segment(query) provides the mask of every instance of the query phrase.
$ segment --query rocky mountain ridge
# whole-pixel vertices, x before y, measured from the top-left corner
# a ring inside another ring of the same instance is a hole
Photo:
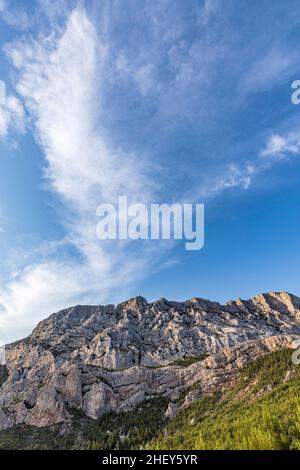
[[[47,426],[71,419],[77,409],[92,418],[99,418],[103,413],[131,409],[147,398],[163,395],[170,399],[169,416],[176,412],[176,400],[185,392],[184,407],[204,393],[220,388],[228,388],[236,373],[247,363],[268,352],[290,347],[293,340],[300,337],[300,298],[283,291],[258,295],[247,301],[239,299],[223,305],[200,298],[194,298],[185,302],[174,302],[163,299],[150,303],[140,296],[115,306],[77,306],[55,313],[38,325],[29,337],[6,346],[5,351],[8,377],[0,389],[0,431],[21,423],[37,426]]]

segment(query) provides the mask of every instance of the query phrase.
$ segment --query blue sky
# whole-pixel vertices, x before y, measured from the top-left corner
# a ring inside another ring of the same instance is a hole
[[[238,297],[248,298],[262,291],[286,290],[299,295],[300,256],[298,246],[300,225],[298,217],[300,194],[300,107],[291,103],[291,83],[300,77],[300,5],[298,1],[232,0],[143,1],[139,0],[34,1],[0,0],[0,83],[5,92],[0,107],[0,342],[4,343],[28,334],[37,322],[57,310],[76,303],[114,303],[140,294],[151,300],[162,297],[181,300],[197,296],[223,301]],[[114,201],[124,193],[132,201],[170,203],[180,201],[206,204],[205,248],[197,252],[185,252],[183,243],[154,242],[100,242],[95,235],[95,209],[102,202]]]

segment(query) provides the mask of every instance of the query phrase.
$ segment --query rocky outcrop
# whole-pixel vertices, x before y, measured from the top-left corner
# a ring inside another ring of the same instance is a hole
[[[186,394],[184,406],[200,396],[217,388],[227,388],[244,364],[274,350],[290,347],[293,340],[300,336],[300,299],[284,292],[259,295],[248,301],[236,300],[223,305],[198,298],[183,302],[172,302],[165,299],[150,303],[140,296],[116,306],[77,306],[56,313],[40,323],[30,336],[20,341],[6,346],[5,351],[8,377],[0,389],[0,430],[22,423],[38,426],[48,426],[59,422],[71,420],[75,410],[80,410],[91,418],[99,418],[103,413],[131,409],[145,399],[159,395],[169,397],[171,404],[168,410],[169,415],[174,414],[175,408],[172,404],[185,390]],[[205,354],[209,356],[187,367],[182,358],[200,357]]]

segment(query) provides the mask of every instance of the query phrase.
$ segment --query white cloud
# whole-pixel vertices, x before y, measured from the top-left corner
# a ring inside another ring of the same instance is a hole
[[[150,252],[139,256],[133,253],[129,242],[102,243],[96,237],[95,229],[96,223],[95,215],[96,207],[102,202],[116,202],[119,195],[126,194],[130,200],[145,201],[151,191],[149,180],[145,175],[142,159],[110,147],[103,137],[101,100],[102,88],[101,76],[105,66],[106,50],[99,43],[94,27],[83,9],[76,9],[71,15],[62,36],[39,37],[38,41],[20,41],[7,46],[6,51],[19,75],[17,89],[30,115],[36,138],[43,150],[46,162],[46,176],[52,189],[64,204],[65,226],[69,243],[79,254],[79,259],[69,256],[62,260],[51,251],[51,258],[42,262],[34,262],[19,270],[0,291],[0,304],[3,310],[0,316],[0,336],[7,341],[32,328],[38,320],[46,317],[50,312],[79,302],[97,303],[106,299],[109,293],[118,291],[114,298],[131,282],[146,273],[155,257]]]
[[[9,130],[13,130],[19,132],[24,132],[24,110],[22,105],[19,99],[15,96],[6,94],[6,86],[4,82],[0,80],[0,137],[6,136]]]
[[[144,37],[136,36],[141,40],[121,46],[115,55],[113,51],[114,73],[118,73],[120,78],[119,85],[123,81],[127,84],[131,82],[133,88],[137,89],[142,98],[147,97],[163,119],[171,117],[172,124],[176,124],[182,116],[192,115],[198,102],[204,107],[203,103],[209,98],[211,104],[211,89],[214,89],[213,71],[224,58],[229,46],[227,39],[219,40],[220,29],[224,27],[220,8],[221,4],[218,0],[206,0],[199,5],[194,5],[187,18],[184,13],[181,2],[146,2],[139,11],[134,10],[135,20],[145,31]],[[108,23],[114,18],[115,9],[109,11]],[[189,33],[192,25],[194,29],[194,34]],[[132,26],[136,35],[136,25]]]
[[[120,266],[114,263],[114,276],[105,265],[106,259],[103,267],[101,258],[96,258],[94,263],[87,261],[83,263],[77,263],[70,260],[52,261],[30,265],[14,275],[1,293],[0,300],[0,333],[2,341],[7,342],[21,337],[29,333],[36,324],[51,313],[74,304],[82,304],[99,303],[99,299],[107,298],[112,288],[119,288],[120,297],[124,291],[124,279],[131,279],[138,268],[137,263],[133,262],[124,265],[124,260],[120,259]]]
[[[246,190],[250,187],[252,180],[253,176],[257,173],[257,169],[253,164],[239,165],[235,163],[231,163],[225,172],[224,177],[220,179],[212,186],[212,190],[214,193],[222,191],[225,189],[230,188],[239,187]]]
[[[277,134],[273,134],[268,140],[264,149],[261,150],[260,154],[262,157],[273,158],[281,158],[279,159],[285,158],[289,154],[300,154],[300,140],[297,134],[290,134],[286,136],[282,136]]]
[[[250,187],[255,177],[272,168],[280,161],[284,160],[290,155],[300,154],[300,139],[297,132],[282,136],[278,134],[274,134],[268,139],[264,148],[259,151],[257,155],[247,162],[232,162],[222,171],[220,175],[210,181],[206,188],[203,188],[202,193],[203,197],[210,197],[215,196],[227,189],[234,188],[240,188],[246,190]]]
[[[204,25],[208,23],[208,22],[215,14],[219,8],[220,4],[219,0],[204,0],[204,2],[203,9],[199,10],[199,20],[200,25],[204,24]]]
[[[6,0],[0,0],[0,12],[2,12],[7,8],[7,4]]]
[[[8,219],[3,208],[0,205],[0,234],[4,233],[6,229],[8,221]]]
[[[218,176],[209,179],[208,184],[200,190],[199,194],[203,197],[214,197],[226,190],[232,188],[238,188],[246,190],[250,187],[254,179],[262,173],[271,169],[279,162],[286,159],[291,155],[300,155],[300,143],[299,132],[294,131],[285,136],[277,134],[274,134],[269,137],[264,148],[258,151],[255,157],[245,162],[231,162],[224,168],[218,171]]]
[[[188,200],[192,197],[205,199],[216,197],[227,190],[236,188],[237,189],[247,190],[251,185],[255,177],[263,170],[263,166],[255,161],[243,163],[232,162],[216,171],[216,175],[207,179],[207,183],[202,186],[197,192],[193,191],[185,195],[184,199]]]
[[[28,29],[32,21],[34,15],[32,14],[31,16],[27,13],[23,7],[16,6],[10,2],[10,3],[6,0],[0,0],[0,9],[1,19],[9,26],[18,30],[24,30]]]
[[[266,171],[271,169],[278,161],[286,158],[290,154],[294,155],[300,153],[300,140],[297,133],[292,133],[285,137],[277,134],[272,135],[268,140],[264,148],[258,152],[256,156],[247,162],[232,162],[218,172],[218,176],[211,178],[208,184],[200,190],[199,195],[204,198],[217,196],[225,190],[233,188],[238,188],[246,190],[250,187],[256,177]]]
[[[285,81],[297,70],[300,58],[298,50],[287,50],[276,44],[256,61],[247,72],[243,86],[245,91],[255,92],[273,88],[275,86]]]
[[[140,90],[141,95],[145,96],[148,92],[152,90],[153,87],[155,82],[152,76],[153,70],[153,68],[151,64],[146,64],[142,66],[134,73],[135,79]]]

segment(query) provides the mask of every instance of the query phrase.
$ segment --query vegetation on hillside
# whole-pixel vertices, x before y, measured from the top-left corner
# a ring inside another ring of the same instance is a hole
[[[168,404],[168,400],[162,397],[146,401],[132,411],[117,413],[108,413],[98,420],[93,420],[77,412],[73,419],[72,423],[66,423],[46,428],[38,428],[27,426],[17,426],[4,431],[0,432],[0,449],[52,449],[56,450],[61,449],[102,449],[106,450],[117,449],[143,449],[149,441],[156,436],[166,423],[165,413]]]
[[[89,431],[87,436],[89,440],[87,449],[118,449],[122,450],[129,449],[143,449],[149,440],[153,439],[163,428],[166,423],[165,413],[167,408],[168,402],[166,398],[161,397],[144,402],[133,411],[118,413],[110,413],[95,422],[93,426]]]
[[[174,419],[170,420],[162,433],[147,445],[147,449],[186,449],[190,450],[227,449],[296,449],[300,450],[300,368],[291,363],[291,351],[287,350],[273,353],[259,359],[245,368],[236,386],[223,396],[217,393],[210,396],[206,396],[195,402],[188,408],[179,412]]]

